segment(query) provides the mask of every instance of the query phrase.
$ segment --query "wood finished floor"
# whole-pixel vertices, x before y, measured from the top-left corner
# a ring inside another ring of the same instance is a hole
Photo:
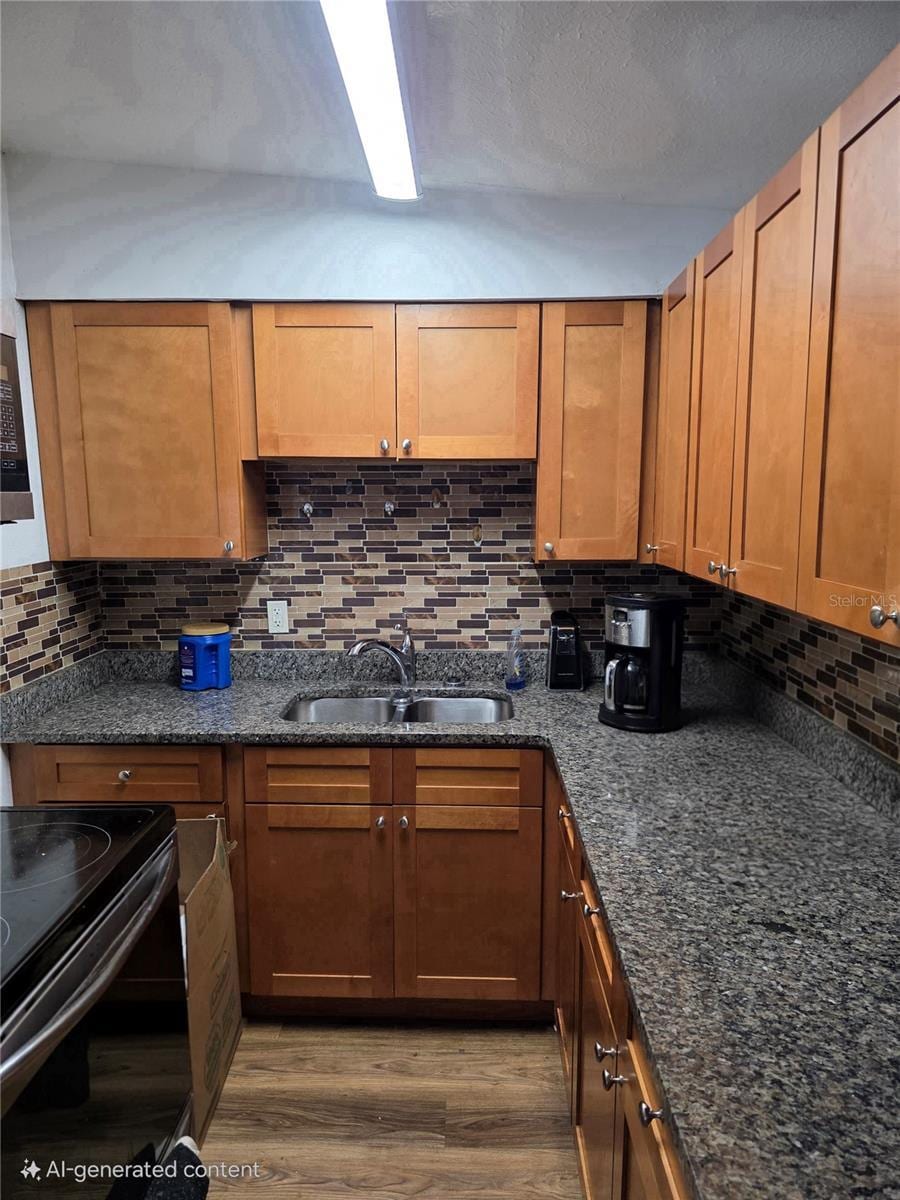
[[[212,1181],[209,1194],[215,1200],[307,1200],[404,1200],[410,1196],[440,1200],[580,1200],[581,1192],[556,1037],[550,1029],[252,1022],[246,1026],[217,1111],[202,1150],[203,1162],[261,1162],[259,1180]]]

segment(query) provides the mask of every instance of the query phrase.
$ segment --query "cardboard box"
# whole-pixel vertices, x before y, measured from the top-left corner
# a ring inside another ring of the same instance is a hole
[[[224,820],[218,819],[177,821],[177,833],[180,868],[179,892],[186,963],[188,1018],[193,1087],[193,1137],[198,1144],[202,1143],[230,1067],[241,1033],[241,1008],[233,897]]]

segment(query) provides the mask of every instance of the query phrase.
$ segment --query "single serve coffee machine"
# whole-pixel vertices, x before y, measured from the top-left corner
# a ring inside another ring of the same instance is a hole
[[[603,697],[599,712],[600,721],[626,730],[656,732],[678,729],[682,724],[680,703],[684,606],[681,600],[673,596],[635,593],[608,597],[605,606],[605,639]]]

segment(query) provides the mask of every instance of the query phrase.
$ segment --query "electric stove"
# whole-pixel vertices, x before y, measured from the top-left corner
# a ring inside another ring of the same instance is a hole
[[[52,1163],[115,1168],[159,1162],[189,1122],[191,1085],[185,984],[177,890],[178,865],[174,814],[170,806],[103,806],[0,808],[0,1007],[0,1096],[3,1116],[2,1185],[4,1200],[35,1194],[35,1181],[43,1173],[42,1195],[70,1195],[64,1180],[51,1185]],[[110,1189],[109,1177],[77,1186],[82,1200],[106,1199]]]

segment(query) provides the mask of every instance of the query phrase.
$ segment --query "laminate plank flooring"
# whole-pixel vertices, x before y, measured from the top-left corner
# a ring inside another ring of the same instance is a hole
[[[379,1025],[254,1022],[247,1025],[201,1154],[205,1163],[260,1163],[260,1178],[212,1181],[210,1200],[405,1200],[410,1197],[432,1200],[581,1200],[581,1191],[556,1036],[549,1028],[436,1025]]]

